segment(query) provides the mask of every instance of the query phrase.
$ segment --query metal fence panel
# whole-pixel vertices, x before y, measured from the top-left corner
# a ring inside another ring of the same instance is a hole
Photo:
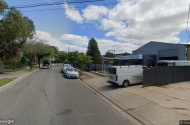
[[[159,86],[166,85],[172,83],[182,82],[185,81],[190,81],[190,66],[165,66],[161,67],[156,67],[146,70],[143,71],[143,85],[144,87],[149,86]]]

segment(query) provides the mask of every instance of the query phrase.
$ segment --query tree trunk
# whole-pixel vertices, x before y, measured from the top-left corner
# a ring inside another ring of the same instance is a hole
[[[40,58],[38,58],[39,67],[40,69]]]
[[[29,61],[30,65],[30,69],[33,69],[32,61],[33,61],[32,55],[31,54]]]

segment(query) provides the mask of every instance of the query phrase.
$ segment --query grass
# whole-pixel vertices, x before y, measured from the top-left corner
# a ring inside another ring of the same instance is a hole
[[[19,68],[15,68],[14,70],[12,69],[4,69],[4,72],[14,72],[22,70],[26,68],[27,67],[23,67]]]
[[[3,78],[5,79],[0,79],[0,87],[16,79],[18,78]]]
[[[32,72],[36,70],[40,68],[39,67],[35,67],[32,69],[28,69],[25,71]]]

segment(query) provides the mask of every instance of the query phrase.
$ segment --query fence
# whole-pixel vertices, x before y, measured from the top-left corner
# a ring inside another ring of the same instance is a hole
[[[86,64],[78,65],[80,64],[75,64],[74,67],[77,67],[85,71],[92,71],[103,74],[108,74],[108,68],[113,65],[111,64]]]
[[[165,66],[161,67],[156,67],[146,70],[143,71],[143,85],[144,87],[151,86],[157,86],[166,85],[172,83],[182,82],[185,81],[190,81],[190,66]]]

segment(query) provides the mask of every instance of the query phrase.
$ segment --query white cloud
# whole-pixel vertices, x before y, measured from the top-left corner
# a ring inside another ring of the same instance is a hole
[[[190,0],[118,0],[119,3],[113,8],[109,9],[104,6],[97,6],[91,5],[87,7],[81,11],[82,16],[78,10],[74,9],[78,16],[80,21],[75,20],[71,18],[71,20],[82,23],[86,20],[87,22],[92,21],[96,21],[101,22],[99,26],[96,27],[108,32],[104,35],[107,37],[114,37],[118,41],[128,42],[137,44],[142,45],[148,42],[153,40],[167,42],[171,42],[176,43],[180,42],[180,39],[176,37],[181,31],[185,30],[186,26],[187,14],[189,8],[189,4]],[[100,23],[95,23],[97,25]],[[68,6],[67,4],[67,8],[69,8]],[[74,15],[76,14],[71,14]]]
[[[80,16],[80,12],[73,7],[69,7],[67,3],[66,3],[64,4],[63,5],[64,9],[65,7],[65,13],[70,20],[71,18],[71,20],[76,22],[79,23],[83,23],[83,19],[81,15]]]
[[[82,36],[70,34],[64,34],[58,39],[61,40],[62,40],[66,43],[70,43],[75,44],[79,46],[87,46],[88,44],[89,39],[85,36]]]
[[[101,54],[105,54],[108,50],[108,49],[115,50],[115,53],[125,53],[123,52],[133,53],[131,52],[139,47],[136,45],[134,45],[130,43],[126,43],[116,42],[112,40],[104,39],[96,39],[96,40],[98,43],[99,48],[101,52]]]
[[[76,51],[76,50],[80,52],[86,52],[87,48],[86,50],[86,47],[81,47],[75,44],[71,45],[72,41],[70,44],[66,43],[65,42],[65,41],[55,38],[49,33],[44,31],[36,31],[37,35],[41,38],[47,41],[49,45],[58,47],[60,51],[66,51],[66,52],[68,51],[68,47],[69,47],[69,51]],[[65,34],[61,35],[64,36],[64,35]]]
[[[188,0],[178,1],[180,0],[164,0],[160,1],[156,0],[139,0],[127,2],[123,0],[121,0],[121,3],[117,4],[114,8],[109,11],[108,15],[102,22],[102,29],[104,30],[108,30],[108,33],[105,34],[105,36],[109,37],[111,36],[116,38],[117,40],[122,41],[127,41],[132,43],[136,43],[139,45],[141,45],[153,40],[165,42],[169,42],[178,43],[180,39],[176,37],[181,31],[185,29],[188,9],[188,6],[190,1]],[[109,22],[115,22],[111,25],[108,25],[112,23]]]
[[[89,6],[83,10],[83,18],[87,20],[88,21],[101,20],[101,18],[107,15],[108,11],[109,10],[105,7],[103,6],[99,6],[91,5]]]
[[[43,31],[38,31],[36,32],[39,37],[49,42],[48,43],[48,44],[54,46],[58,47],[60,51],[68,51],[68,46],[70,51],[76,51],[86,53],[89,40],[90,39],[85,36],[81,36],[72,34],[64,34],[58,39],[53,37],[50,33]],[[112,40],[105,39],[101,39],[95,38],[98,44],[101,54],[105,54],[108,50],[109,49],[115,50],[116,53],[131,52],[136,49],[138,48],[138,46],[128,43],[124,43],[116,42]]]

